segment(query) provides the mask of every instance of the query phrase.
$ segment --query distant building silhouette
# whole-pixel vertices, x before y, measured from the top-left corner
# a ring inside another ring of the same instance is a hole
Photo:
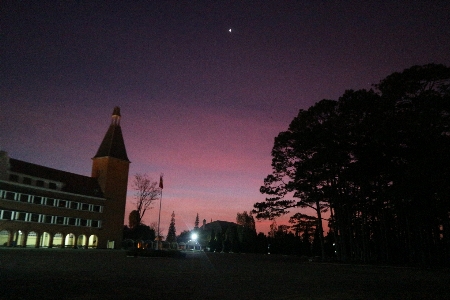
[[[0,151],[0,246],[43,247],[64,247],[117,248],[121,247],[129,168],[130,162],[127,155],[120,125],[120,110],[117,106],[113,112],[111,124],[93,160],[91,177],[71,173],[46,167],[15,159],[9,157],[5,151]]]
[[[201,229],[205,231],[209,231],[214,230],[216,234],[217,233],[225,233],[230,226],[238,226],[238,224],[231,222],[218,220],[214,221],[209,222],[211,223],[206,223],[206,220],[203,220],[203,224],[201,228]]]

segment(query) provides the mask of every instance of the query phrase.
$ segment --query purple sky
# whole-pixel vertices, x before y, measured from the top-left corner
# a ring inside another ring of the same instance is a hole
[[[128,214],[133,200],[132,178],[135,173],[146,173],[157,181],[161,172],[165,174],[161,222],[166,235],[171,212],[175,210],[177,233],[192,229],[197,212],[201,219],[235,221],[236,213],[251,210],[254,203],[265,200],[258,190],[265,176],[271,172],[271,151],[274,137],[287,127],[300,108],[305,109],[321,99],[337,99],[347,89],[368,88],[391,73],[417,64],[436,63],[450,64],[450,1],[193,1],[197,4],[179,4],[185,1],[2,1],[0,15],[0,149],[8,152],[11,157],[80,174],[90,175],[91,162],[109,125],[113,106],[121,106],[123,134],[131,163]],[[158,204],[143,218],[147,225],[158,220]],[[267,222],[257,224],[257,230],[267,233]]]

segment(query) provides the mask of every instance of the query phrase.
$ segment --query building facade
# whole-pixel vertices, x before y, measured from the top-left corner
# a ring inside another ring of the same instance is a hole
[[[117,248],[121,247],[129,168],[130,162],[127,155],[120,125],[120,110],[117,106],[113,112],[111,123],[96,154],[92,159],[92,172],[90,177],[54,169],[11,158],[6,152],[0,150],[0,246],[45,247]]]

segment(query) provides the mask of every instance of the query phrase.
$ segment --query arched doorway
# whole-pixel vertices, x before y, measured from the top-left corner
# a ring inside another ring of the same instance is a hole
[[[83,235],[79,235],[77,239],[77,247],[79,248],[83,248],[86,244],[86,239],[87,241],[86,235],[82,234]]]
[[[74,234],[72,233],[70,233],[66,235],[65,240],[65,247],[73,247],[75,246],[75,242],[76,238]]]
[[[23,232],[20,230],[13,232],[13,238],[11,244],[11,246],[22,246],[22,243],[24,236]]]
[[[96,235],[92,235],[89,237],[88,246],[90,248],[97,248],[98,237]]]
[[[63,243],[63,234],[58,232],[54,235],[53,240],[52,246],[55,247],[61,247]]]
[[[36,232],[32,231],[30,232],[29,232],[27,236],[26,243],[25,247],[34,247],[36,246],[37,234]]]
[[[46,232],[44,232],[40,237],[39,247],[49,248],[47,247],[49,247],[50,239],[50,233]]]
[[[3,231],[0,231],[0,246],[8,246],[8,245],[9,233],[10,235],[9,231],[5,230],[1,230]]]

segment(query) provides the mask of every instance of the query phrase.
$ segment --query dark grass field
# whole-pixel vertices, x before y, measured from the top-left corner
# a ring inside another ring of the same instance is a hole
[[[0,248],[0,299],[202,299],[450,299],[450,274],[448,269],[424,269],[303,262],[299,258],[290,256],[189,252],[185,258],[161,258],[127,257],[124,251],[112,250],[36,249],[22,249]]]

